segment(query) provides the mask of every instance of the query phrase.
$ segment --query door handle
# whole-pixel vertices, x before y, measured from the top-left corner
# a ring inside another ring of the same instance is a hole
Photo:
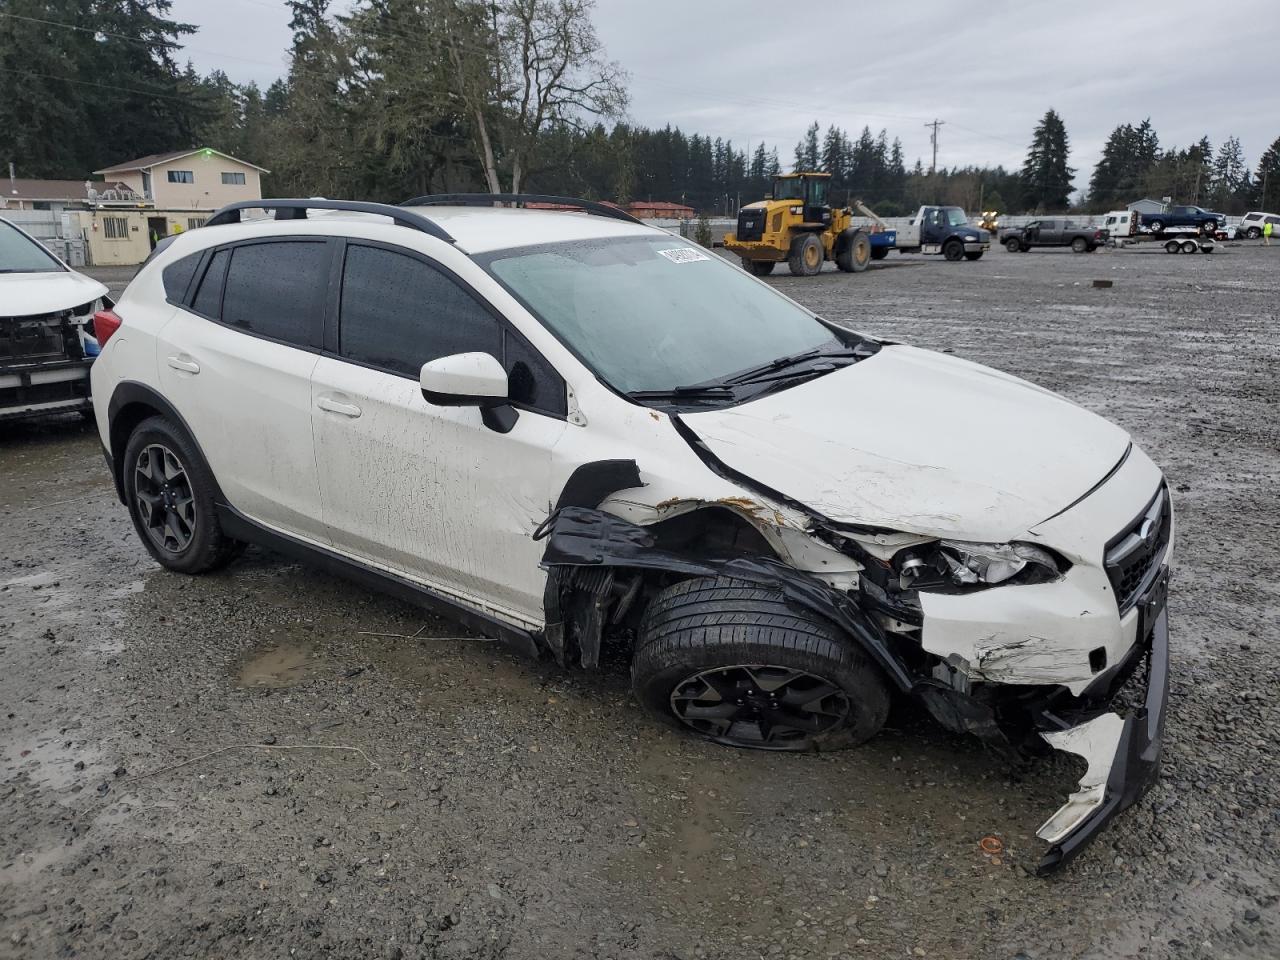
[[[201,368],[198,362],[184,355],[167,357],[167,365],[173,369],[193,374],[198,374]]]
[[[361,415],[362,411],[360,407],[354,404],[339,401],[323,396],[317,399],[317,406],[323,410],[351,418],[357,418]]]

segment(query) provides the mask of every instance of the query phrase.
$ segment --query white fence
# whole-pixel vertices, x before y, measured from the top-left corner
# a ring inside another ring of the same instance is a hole
[[[36,238],[52,252],[74,268],[86,265],[85,242],[73,217],[64,216],[61,212],[41,210],[9,210],[0,208],[0,215]]]

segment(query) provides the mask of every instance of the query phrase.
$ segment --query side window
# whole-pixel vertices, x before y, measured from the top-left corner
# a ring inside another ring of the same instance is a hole
[[[219,319],[220,315],[223,285],[230,256],[230,250],[220,250],[213,255],[195,296],[192,301],[192,311],[213,319]]]
[[[232,248],[221,317],[222,322],[255,334],[296,345],[309,346],[315,341],[323,319],[328,282],[329,244],[324,241],[286,241],[242,245]]]
[[[424,362],[441,357],[465,352],[484,352],[502,358],[502,328],[494,317],[450,277],[411,256],[380,248],[351,244],[347,248],[342,287],[339,332],[339,355],[416,379]]]
[[[162,272],[162,281],[167,301],[174,304],[182,303],[196,269],[203,254],[202,252],[187,256],[165,267]]]
[[[566,389],[564,381],[549,363],[520,337],[507,330],[505,338],[504,366],[509,377],[510,399],[514,402],[560,416],[567,415]]]

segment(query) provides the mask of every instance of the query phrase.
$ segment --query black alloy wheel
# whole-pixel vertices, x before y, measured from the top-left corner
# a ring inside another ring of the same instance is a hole
[[[192,486],[185,467],[175,452],[160,443],[153,443],[144,447],[139,453],[134,466],[134,492],[143,527],[154,545],[167,553],[177,555],[187,550],[196,534],[197,520]]]
[[[701,733],[728,745],[759,748],[785,748],[832,730],[846,720],[850,711],[850,702],[845,692],[837,685],[816,675],[788,667],[752,664],[720,667],[699,671],[675,686],[670,697],[672,712],[677,719]]]

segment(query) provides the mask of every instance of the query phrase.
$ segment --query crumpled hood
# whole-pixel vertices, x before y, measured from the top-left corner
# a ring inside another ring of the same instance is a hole
[[[722,462],[753,480],[808,506],[831,520],[959,539],[998,542],[1010,541],[1071,504],[1095,486],[1122,457],[1130,441],[1122,429],[1052,393],[1014,377],[959,359],[906,346],[890,345],[865,361],[735,408],[682,414],[681,418]]]
[[[108,293],[108,286],[74,271],[36,273],[0,274],[0,316],[23,316],[48,313],[84,305]]]

